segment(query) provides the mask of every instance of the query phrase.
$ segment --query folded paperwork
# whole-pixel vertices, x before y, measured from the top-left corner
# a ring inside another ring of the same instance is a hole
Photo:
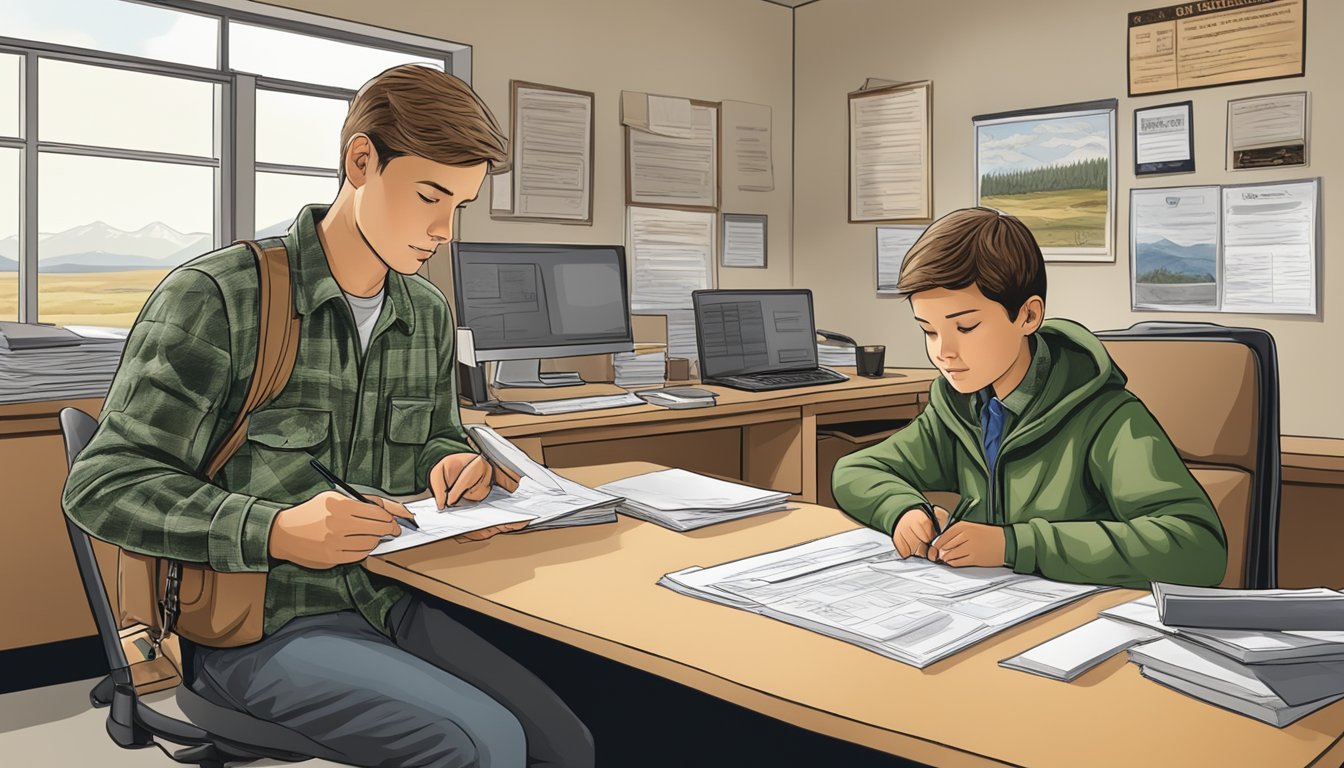
[[[521,477],[518,487],[512,494],[495,485],[486,498],[478,502],[464,502],[448,508],[439,508],[433,498],[407,503],[407,508],[414,516],[420,531],[403,529],[399,535],[385,540],[372,550],[373,555],[386,554],[489,528],[526,523],[524,531],[614,522],[620,498],[590,488],[559,475],[528,457],[524,452],[490,428],[483,425],[468,425],[466,429],[483,454],[498,466],[503,466]]]
[[[1289,631],[1344,631],[1344,593],[1326,588],[1298,589],[1233,589],[1198,587],[1160,583],[1154,583],[1152,588],[1158,611],[1164,624],[1181,627]]]
[[[668,469],[635,476],[599,486],[596,490],[624,498],[617,509],[621,513],[677,531],[686,531],[717,523],[785,509],[790,495],[784,492],[771,491],[709,477],[682,469]]]
[[[1108,658],[1139,643],[1160,637],[1162,632],[1143,626],[1102,617],[1036,646],[1021,654],[999,662],[1000,666],[1063,681],[1071,681]]]

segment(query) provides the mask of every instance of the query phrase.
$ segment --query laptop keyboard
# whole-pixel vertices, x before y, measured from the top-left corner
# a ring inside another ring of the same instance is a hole
[[[833,383],[848,380],[843,374],[826,369],[813,369],[815,370],[765,373],[737,376],[722,377],[720,380],[730,384],[740,383],[759,388],[783,388]]]

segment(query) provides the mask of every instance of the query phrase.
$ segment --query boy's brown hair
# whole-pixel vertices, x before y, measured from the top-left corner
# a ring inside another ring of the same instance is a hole
[[[452,166],[471,166],[483,161],[489,163],[489,174],[507,170],[508,143],[489,109],[465,81],[425,65],[406,64],[385,70],[362,86],[352,101],[341,131],[341,155],[338,165],[339,182],[344,183],[344,156],[352,138],[359,133],[367,135],[377,152],[379,173],[393,158],[410,155]]]
[[[1030,230],[1017,218],[993,209],[976,207],[957,210],[938,219],[924,232],[911,248],[903,262],[897,285],[898,291],[907,296],[934,288],[957,290],[976,285],[985,296],[1004,307],[1010,319],[1016,318],[1021,308],[1030,296],[1039,296],[1044,301],[1046,294],[1046,272],[1042,253]]]

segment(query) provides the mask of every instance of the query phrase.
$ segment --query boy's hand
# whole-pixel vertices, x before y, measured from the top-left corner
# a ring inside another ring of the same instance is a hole
[[[932,522],[922,508],[914,507],[902,513],[893,532],[893,542],[898,553],[903,560],[913,555],[923,557],[928,555],[929,545],[935,536],[935,532]],[[935,506],[933,510],[939,521],[939,526],[946,525],[949,515],[945,509]]]
[[[280,511],[273,523],[269,538],[269,552],[273,557],[313,569],[327,569],[338,565],[361,561],[387,535],[399,535],[401,528],[393,516],[413,520],[412,514],[401,504],[378,497],[369,497],[371,505],[356,501],[334,491],[327,491],[297,505]]]
[[[1005,535],[1001,526],[958,521],[945,531],[939,539],[937,547],[929,549],[929,560],[942,562],[955,567],[970,566],[1004,566]]]
[[[480,501],[489,494],[492,483],[511,493],[517,488],[519,479],[506,469],[494,467],[483,455],[471,453],[458,453],[445,456],[430,470],[428,480],[437,506],[441,509],[455,504],[464,499],[471,501]]]

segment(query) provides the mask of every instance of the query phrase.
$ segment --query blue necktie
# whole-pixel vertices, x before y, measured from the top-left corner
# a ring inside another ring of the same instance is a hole
[[[981,423],[983,435],[985,454],[991,479],[993,478],[995,468],[1003,435],[1004,421],[1004,410],[1001,402],[995,397],[990,400],[988,404],[981,412]]]

